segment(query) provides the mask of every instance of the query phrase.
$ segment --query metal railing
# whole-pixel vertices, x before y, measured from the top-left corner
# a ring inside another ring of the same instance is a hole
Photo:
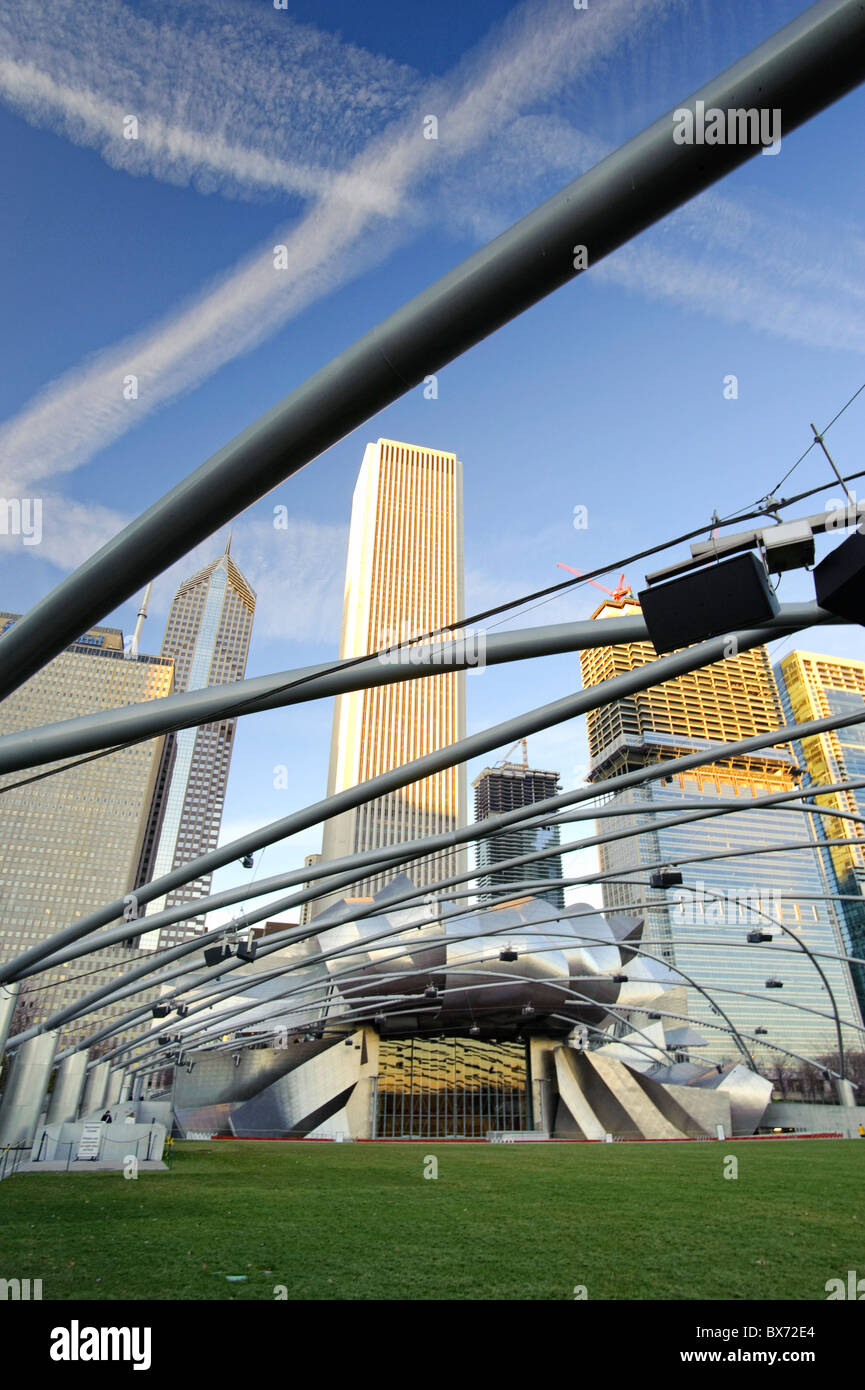
[[[104,1162],[111,1159],[122,1159],[135,1158],[138,1163],[162,1159],[162,1147],[159,1141],[157,1132],[154,1128],[146,1135],[133,1140],[127,1139],[114,1139],[107,1135],[101,1137],[97,1154],[90,1159],[77,1159],[80,1138],[66,1143],[51,1141],[47,1131],[42,1131],[38,1147],[33,1156],[33,1162],[64,1163],[67,1171],[76,1163],[84,1164],[89,1161]],[[49,1157],[46,1152],[49,1145],[53,1145],[53,1152]],[[0,1168],[0,1178],[4,1175]]]
[[[29,1145],[18,1144],[20,1145],[8,1145],[0,1151],[0,1181],[13,1175],[20,1167],[30,1149]]]

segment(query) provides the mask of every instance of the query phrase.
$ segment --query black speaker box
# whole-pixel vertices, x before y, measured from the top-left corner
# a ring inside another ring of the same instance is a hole
[[[638,595],[650,638],[657,653],[662,654],[692,645],[712,637],[757,626],[777,615],[779,608],[762,561],[751,551],[722,562],[683,575],[665,583],[649,587]]]
[[[865,623],[865,537],[857,530],[821,561],[813,570],[817,603],[828,611],[861,625]]]

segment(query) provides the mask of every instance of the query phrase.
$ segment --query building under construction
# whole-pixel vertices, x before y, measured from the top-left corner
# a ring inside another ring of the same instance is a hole
[[[515,826],[478,842],[476,852],[476,868],[488,871],[477,879],[479,900],[486,901],[502,897],[500,890],[528,879],[558,881],[563,877],[560,855],[550,855],[528,866],[497,867],[506,861],[560,844],[559,826],[531,827]],[[514,763],[505,759],[492,768],[485,768],[473,782],[475,794],[475,820],[479,821],[542,801],[557,794],[561,790],[558,772],[534,769],[528,766],[526,742],[521,739],[523,762]],[[557,908],[564,908],[564,892],[561,886],[534,894]]]

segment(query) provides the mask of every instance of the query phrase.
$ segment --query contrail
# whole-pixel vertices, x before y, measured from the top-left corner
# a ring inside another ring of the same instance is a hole
[[[194,0],[138,0],[134,8],[120,0],[76,0],[76,5],[47,8],[41,0],[21,0],[0,14],[0,95],[27,119],[96,150],[114,168],[229,196],[320,195],[336,169],[361,151],[375,133],[408,109],[422,83],[417,72],[269,9],[212,0],[204,8]],[[124,126],[130,115],[141,124],[137,137]]]
[[[438,170],[440,159],[456,161],[476,150],[526,106],[587,71],[625,39],[633,40],[639,26],[668,8],[672,0],[610,0],[583,13],[564,8],[558,0],[522,6],[445,81],[427,90],[417,114],[383,133],[329,181],[327,189],[303,216],[182,307],[152,327],[108,349],[52,383],[0,431],[3,477],[0,487],[7,495],[23,495],[40,479],[74,469],[167,402],[182,395],[239,354],[250,350],[308,305],[389,253],[401,239],[416,232],[409,195]],[[422,118],[427,110],[439,118],[439,140],[423,139]],[[287,271],[274,268],[274,245],[284,246]]]
[[[160,115],[151,114],[141,117],[141,130],[133,138],[144,140],[143,146],[123,149],[124,127],[130,116],[129,103],[122,104],[62,83],[31,64],[0,58],[0,92],[9,104],[29,115],[55,116],[77,130],[78,142],[99,146],[113,141],[118,153],[135,154],[142,148],[151,166],[169,164],[226,177],[252,189],[264,189],[312,197],[325,191],[333,177],[332,170],[281,160],[227,140],[221,132],[205,133],[173,123]]]

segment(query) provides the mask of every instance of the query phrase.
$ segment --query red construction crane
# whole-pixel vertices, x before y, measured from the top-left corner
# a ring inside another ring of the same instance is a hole
[[[620,601],[628,597],[634,598],[631,587],[625,583],[625,576],[624,571],[620,577],[619,584],[616,589],[611,590],[591,579],[587,581],[611,596],[614,601]],[[561,562],[556,562],[558,567],[562,568],[579,577],[583,577],[583,572]]]

